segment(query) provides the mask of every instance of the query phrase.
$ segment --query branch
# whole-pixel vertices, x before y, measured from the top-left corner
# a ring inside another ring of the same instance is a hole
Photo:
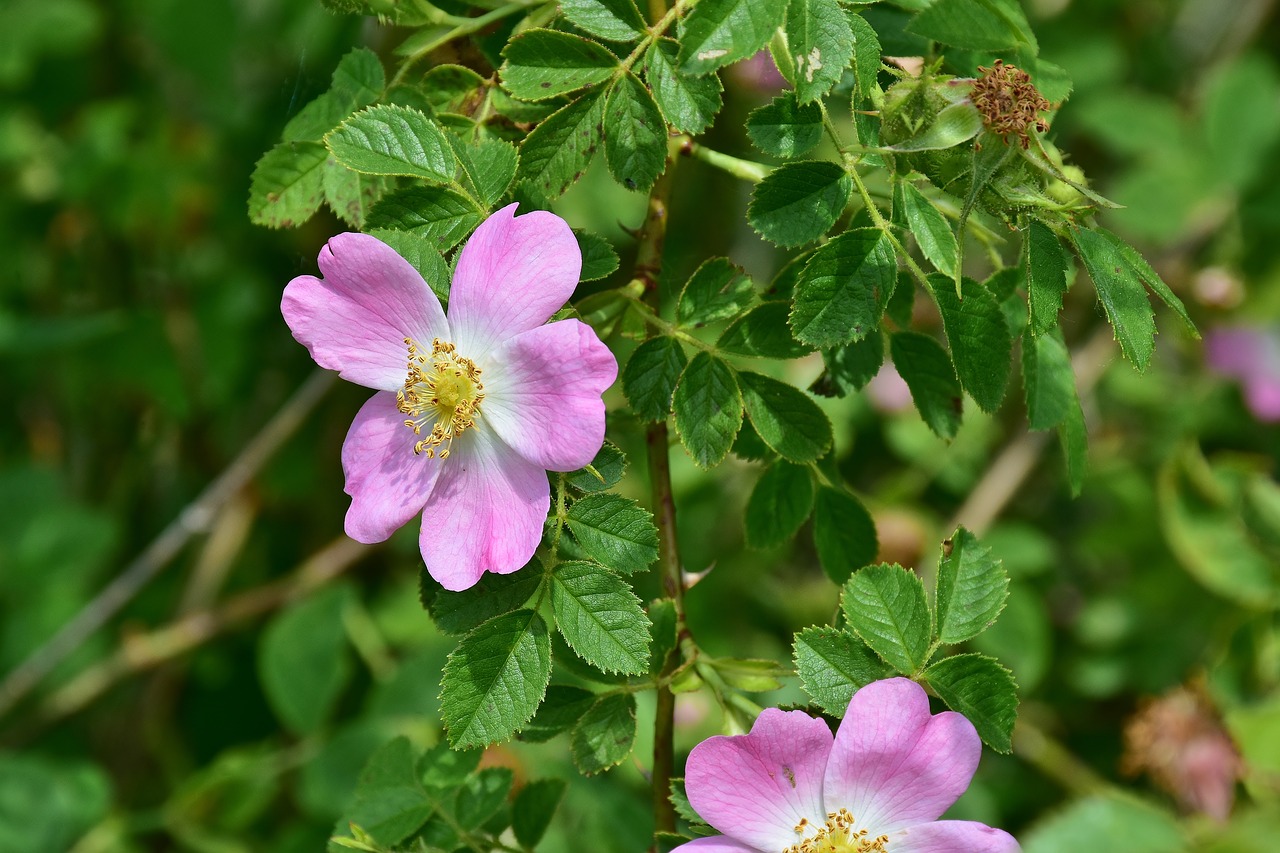
[[[302,424],[306,417],[332,384],[334,375],[328,371],[316,370],[223,472],[157,536],[145,550],[56,634],[8,675],[0,685],[0,717],[7,713],[62,661],[125,606],[175,557],[191,536],[207,530],[218,510],[238,493],[265,465]]]

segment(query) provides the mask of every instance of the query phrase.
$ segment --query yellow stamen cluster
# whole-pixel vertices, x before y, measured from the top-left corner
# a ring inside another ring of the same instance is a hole
[[[408,353],[408,374],[403,389],[397,392],[397,405],[400,412],[409,416],[403,423],[417,435],[422,435],[424,427],[431,426],[428,434],[414,445],[414,453],[432,457],[448,458],[454,438],[472,426],[480,415],[480,406],[485,396],[480,378],[481,371],[472,360],[458,355],[452,343],[434,339],[430,354],[424,353],[414,339],[404,338]]]
[[[1032,129],[1045,132],[1049,125],[1038,115],[1052,106],[1037,90],[1027,72],[997,59],[991,68],[978,66],[982,76],[974,83],[971,99],[989,130],[1003,137],[1007,144],[1009,135],[1016,136],[1024,149],[1029,147],[1029,135]]]
[[[782,853],[888,853],[888,836],[870,837],[868,829],[858,829],[854,816],[845,808],[838,811],[828,813],[826,823],[820,827],[804,818],[793,829],[801,838],[797,843],[785,849]],[[813,836],[806,837],[810,831],[816,832]]]

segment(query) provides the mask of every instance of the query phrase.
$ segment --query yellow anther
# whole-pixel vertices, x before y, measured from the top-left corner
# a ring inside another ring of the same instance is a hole
[[[405,342],[408,352],[407,377],[403,388],[396,393],[398,411],[411,416],[403,422],[417,435],[421,435],[424,427],[430,425],[428,436],[414,444],[414,453],[430,457],[448,458],[452,441],[460,434],[474,425],[484,398],[483,385],[478,378],[481,372],[470,359],[458,355],[452,343],[434,339],[430,356],[424,355],[417,341],[407,338]]]

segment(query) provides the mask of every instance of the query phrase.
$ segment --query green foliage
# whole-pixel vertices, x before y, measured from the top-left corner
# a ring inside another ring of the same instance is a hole
[[[1154,315],[1141,279],[1117,246],[1100,233],[1087,229],[1074,229],[1069,234],[1094,285],[1125,356],[1139,369],[1146,369],[1154,349],[1155,324]]]
[[[744,372],[738,375],[745,410],[758,436],[773,450],[785,459],[800,463],[812,462],[825,453],[832,443],[832,431],[829,419],[808,395],[789,385],[758,373]]]
[[[614,494],[595,494],[586,496],[574,502],[568,513],[567,524],[584,550],[602,564],[625,574],[643,571],[657,558],[658,535],[650,513],[631,500]]]
[[[441,691],[441,711],[451,747],[462,748],[486,745],[506,740],[532,717],[544,695],[551,671],[549,634],[545,622],[536,612],[522,609],[492,618],[469,632],[450,656],[442,674]]]
[[[882,659],[900,673],[911,676],[920,671],[927,661],[930,649],[931,617],[922,582],[914,573],[897,565],[879,564],[855,573],[843,587],[842,606],[850,626],[864,642]]]
[[[540,123],[525,139],[520,150],[520,167],[517,177],[552,197],[562,195],[585,171],[602,140],[605,100],[601,91],[592,90],[559,110]]]
[[[831,240],[814,253],[804,268],[798,281],[790,322],[797,339],[817,347],[830,347],[861,340],[879,325],[896,280],[896,266],[890,244],[884,234],[873,229],[853,229]]]
[[[936,275],[931,278],[934,297],[940,309],[956,372],[961,384],[983,411],[994,412],[999,408],[1006,390],[1011,370],[1012,342],[1002,311],[993,294],[982,284],[966,277],[954,289],[951,281]]]
[[[959,260],[957,241],[954,234],[940,211],[911,183],[901,182],[895,185],[895,208],[901,207],[906,224],[915,237],[924,256],[947,278],[956,279]]]
[[[647,420],[663,420],[671,413],[673,393],[687,364],[687,357],[678,341],[669,337],[655,337],[640,345],[631,356],[622,372],[622,381],[625,392],[636,415]]]
[[[609,769],[625,760],[631,753],[636,733],[635,698],[632,694],[604,694],[588,709],[574,728],[571,739],[572,754],[575,765],[585,775],[593,775]]]
[[[640,607],[640,602],[624,581],[601,567],[585,562],[568,562],[556,567],[552,575],[551,599],[558,629],[572,648],[587,662],[604,672],[641,673],[648,669],[650,636],[648,630],[650,623]]]
[[[324,137],[325,145],[338,161],[352,170],[366,174],[417,177],[436,182],[446,182],[452,179],[455,169],[455,159],[442,130],[423,113],[410,108],[391,105],[377,105],[356,113]]]
[[[785,29],[789,51],[796,58],[795,81],[796,94],[801,103],[810,103],[824,96],[838,82],[854,55],[854,35],[844,11],[835,0],[789,0]]]
[[[387,229],[406,232],[429,241],[440,253],[449,250],[464,238],[483,219],[483,213],[470,198],[452,189],[438,186],[420,186],[401,189],[384,196],[369,213],[366,224],[370,229]]]
[[[589,40],[567,33],[544,29],[532,29],[512,39],[502,53],[506,60],[500,71],[504,88],[518,98],[535,101],[555,97],[603,82],[613,76],[618,61],[608,50]]]
[[[350,599],[350,589],[337,587],[326,590],[284,611],[274,619],[262,639],[258,654],[258,672],[265,692],[273,708],[283,723],[297,734],[312,733],[328,719],[351,673],[351,667],[343,621],[343,612]]]
[[[615,445],[606,441],[589,466],[566,475],[565,480],[566,484],[580,491],[589,492],[605,491],[612,488],[618,484],[627,470],[628,463],[625,454]]]
[[[736,317],[755,301],[755,289],[751,280],[745,273],[726,258],[713,258],[701,264],[685,285],[679,296],[676,313],[678,322],[684,326],[698,326],[714,321]]]
[[[776,157],[791,158],[806,154],[820,142],[823,134],[821,110],[816,104],[801,105],[792,91],[782,93],[769,104],[758,108],[749,115],[746,126],[747,133],[754,145],[765,153]]]
[[[898,332],[890,337],[890,348],[895,367],[909,387],[916,407],[932,431],[942,438],[953,438],[958,430],[963,402],[961,388],[951,361],[945,350],[932,338],[916,332]]]
[[[706,352],[699,352],[687,365],[681,375],[672,399],[675,426],[683,444],[699,466],[707,468],[718,464],[727,454],[742,423],[744,404],[735,373],[724,361]]]
[[[684,72],[694,74],[705,74],[726,65],[751,56],[766,45],[776,29],[782,24],[787,6],[786,0],[702,0],[688,15],[680,41],[679,61]]]
[[[999,51],[1025,46],[1036,47],[1036,40],[1018,3],[1014,0],[936,0],[913,18],[908,28],[913,33],[957,47],[974,50]]]
[[[449,138],[469,191],[485,206],[492,208],[503,198],[514,179],[518,168],[518,152],[512,144],[498,139],[483,139],[472,145],[464,145],[454,137]],[[583,280],[602,277],[613,269],[602,272],[588,268],[587,248],[584,248],[584,265]],[[602,262],[608,256],[596,249]],[[616,255],[613,261],[616,268]],[[583,237],[579,234],[580,243]]]
[[[823,485],[817,492],[814,507],[814,541],[820,563],[824,571],[833,582],[842,586],[856,570],[872,562],[878,551],[878,542],[874,520],[859,500],[844,491]]]
[[[565,17],[577,26],[589,33],[610,41],[632,42],[645,33],[646,24],[633,0],[562,0],[560,7]]]
[[[757,482],[748,501],[746,511],[746,541],[750,547],[765,548],[780,544],[794,536],[814,508],[815,491],[812,477],[806,468],[781,461],[766,469]]]
[[[1028,425],[1033,430],[1051,429],[1063,425],[1079,407],[1070,357],[1065,345],[1054,333],[1024,337],[1022,347],[1023,386],[1025,391]]]
[[[311,217],[320,206],[323,196],[323,168],[328,156],[324,146],[310,142],[282,142],[262,157],[254,169],[249,198],[249,215],[254,223],[275,228],[295,227]]]
[[[516,796],[512,805],[512,828],[517,841],[525,848],[533,848],[541,840],[552,820],[565,792],[566,782],[558,778],[547,778],[532,781],[525,784]]]
[[[748,220],[754,229],[767,239],[782,246],[797,246],[817,240],[832,227],[848,203],[852,192],[852,181],[842,168],[826,161],[807,161],[787,164],[775,170],[756,186],[748,212]]]
[[[965,715],[974,725],[984,742],[998,752],[1009,753],[1012,749],[1012,731],[1016,718],[1017,702],[1016,685],[1011,673],[992,658],[970,653],[942,659],[934,663],[923,673],[929,685],[949,707]]]
[[[843,716],[854,693],[859,688],[890,673],[888,669],[866,644],[849,632],[831,628],[812,627],[797,633],[794,639],[794,661],[796,670],[803,682],[806,691],[823,710],[835,716]]]
[[[945,544],[938,572],[934,621],[937,638],[943,643],[954,644],[973,638],[990,626],[1002,611],[1008,594],[1008,578],[999,561],[994,559],[989,548],[982,546],[973,534],[961,526]]]
[[[634,74],[627,73],[616,80],[609,88],[605,108],[605,155],[610,172],[616,181],[630,189],[647,191],[666,168],[666,126],[663,116],[649,91]]]
[[[1064,295],[1067,291],[1066,260],[1057,236],[1045,224],[1033,219],[1029,224],[1024,246],[1023,267],[1025,271],[1031,327],[1034,334],[1039,335],[1056,326]]]
[[[795,340],[788,324],[789,307],[783,302],[771,301],[753,308],[728,327],[716,342],[717,348],[726,353],[764,358],[787,359],[798,358],[814,350],[810,347]]]
[[[437,627],[448,634],[464,634],[488,619],[516,610],[526,603],[541,587],[543,579],[539,564],[535,561],[517,572],[504,575],[486,573],[475,586],[463,591],[453,592],[441,589],[423,568],[420,581],[424,603]]]
[[[679,45],[671,39],[661,38],[645,53],[645,77],[654,99],[668,123],[679,131],[691,134],[700,134],[710,126],[721,108],[723,87],[717,75],[691,76],[680,70],[678,62]]]

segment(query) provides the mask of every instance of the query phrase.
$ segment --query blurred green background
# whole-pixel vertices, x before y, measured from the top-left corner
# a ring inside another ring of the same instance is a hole
[[[1268,0],[1036,0],[1027,6],[1045,58],[1066,68],[1075,85],[1052,136],[1103,192],[1125,205],[1102,222],[1138,243],[1188,304],[1204,332],[1244,325],[1259,348],[1232,377],[1207,369],[1202,346],[1166,318],[1154,367],[1142,377],[1096,341],[1087,351],[1091,470],[1080,499],[1070,499],[1056,446],[1028,437],[1017,393],[995,418],[970,412],[959,438],[945,446],[889,394],[823,403],[836,422],[841,469],[876,513],[884,558],[930,570],[953,518],[981,527],[1014,578],[1009,608],[981,645],[1013,667],[1022,689],[1024,715],[1099,773],[1176,812],[1179,785],[1123,775],[1124,727],[1146,698],[1192,682],[1224,717],[1246,761],[1239,818],[1204,849],[1251,850],[1280,830],[1280,633],[1280,493],[1275,484],[1280,431],[1250,396],[1280,377],[1280,26]],[[280,290],[343,225],[325,211],[297,231],[271,232],[250,225],[244,206],[253,165],[300,106],[327,88],[332,67],[356,43],[388,57],[404,33],[324,11],[318,0],[4,0],[0,13],[0,380],[0,674],[14,669],[84,607],[224,470],[313,370],[278,315]],[[0,853],[77,850],[312,851],[322,849],[370,751],[401,732],[425,747],[438,741],[437,676],[454,641],[439,634],[418,604],[415,530],[373,550],[343,544],[339,444],[366,391],[336,384],[244,489],[205,519],[174,561],[0,720]],[[688,570],[714,569],[688,595],[690,627],[712,653],[788,659],[792,632],[832,617],[837,591],[819,569],[808,537],[766,553],[744,549],[740,518],[756,469],[741,461],[704,476],[677,449],[676,486]],[[582,781],[558,744],[494,748],[485,760],[513,768],[518,779],[564,773],[574,778],[545,849],[642,850],[648,843],[645,782],[634,764]],[[742,220],[750,187],[692,160],[679,166],[666,273],[680,280],[708,255],[729,254],[764,283],[785,260],[753,235]],[[1042,752],[1030,759],[990,755],[957,812],[1022,834],[1030,851],[1073,850],[1061,809],[1077,792],[1046,766],[1072,767]],[[591,174],[560,203],[561,214],[616,241],[626,274],[643,200]],[[740,128],[747,112],[770,98],[769,83],[739,67],[726,73],[726,106],[707,145],[754,158]],[[1124,851],[1179,849],[1160,819],[1140,810],[1113,833]],[[1086,283],[1069,294],[1063,326],[1074,350],[1106,328]],[[681,750],[720,727],[718,711],[698,695],[681,698]],[[611,435],[636,461],[643,457],[639,427],[619,412]],[[1026,461],[1012,481],[991,464],[1008,450]],[[821,364],[794,362],[790,379],[806,386]],[[764,701],[804,701],[796,685]],[[647,764],[643,704],[636,756]],[[882,3],[868,17],[906,14]],[[642,473],[624,487],[643,497]]]

